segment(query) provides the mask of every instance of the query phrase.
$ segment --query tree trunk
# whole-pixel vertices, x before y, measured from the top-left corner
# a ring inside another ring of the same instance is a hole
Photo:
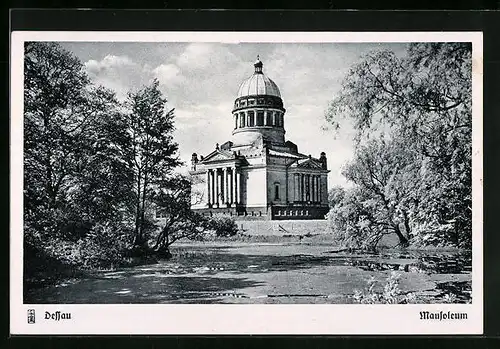
[[[400,243],[402,247],[408,247],[409,243],[408,239],[403,235],[399,227],[399,226],[396,225],[394,228],[394,230],[399,239]]]
[[[402,212],[404,220],[404,223],[406,234],[409,238],[411,231],[411,229],[409,223],[409,219],[407,214],[406,211],[403,210]]]
[[[144,180],[142,194],[141,213],[140,217],[139,232],[141,239],[142,241],[143,239],[143,234],[145,218],[145,214],[146,196],[146,192],[148,183],[147,182],[148,178],[147,173],[147,167],[144,173]]]
[[[173,256],[172,255],[169,249],[169,236],[168,229],[164,229],[161,233],[158,240],[157,239],[157,244],[156,253],[159,258],[165,259],[169,259]]]
[[[141,171],[138,172],[137,181],[137,191],[136,189],[137,195],[136,209],[135,226],[135,231],[134,229],[135,236],[135,240],[134,244],[137,245],[141,245],[142,243],[139,229],[140,221],[139,216],[140,218],[140,212],[141,192],[140,188],[141,180]]]

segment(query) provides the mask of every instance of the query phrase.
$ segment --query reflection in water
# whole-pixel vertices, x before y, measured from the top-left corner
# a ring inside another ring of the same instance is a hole
[[[380,276],[384,280],[387,271],[396,270],[412,278],[411,273],[420,273],[420,275],[440,275],[471,274],[471,251],[449,252],[405,250],[384,250],[377,254],[349,253],[333,253],[325,250],[307,254],[295,253],[283,254],[283,246],[265,247],[270,250],[263,250],[254,245],[253,250],[204,246],[180,246],[173,249],[174,257],[170,260],[151,265],[146,265],[120,269],[116,271],[98,272],[70,283],[62,281],[58,286],[32,290],[25,303],[212,303],[219,303],[239,299],[243,300],[265,297],[271,301],[284,302],[295,299],[303,302],[312,303],[322,299],[326,302],[344,302],[347,294],[353,294],[356,280],[345,279],[345,270],[359,270]],[[277,272],[297,272],[300,276],[313,267],[337,267],[328,269],[331,274],[324,273],[320,280],[331,279],[337,284],[346,283],[348,289],[334,291],[330,288],[330,293],[318,293],[318,289],[313,285],[307,290],[296,289],[303,292],[298,293],[287,288],[282,290],[288,293],[266,291],[266,293],[253,292],[250,298],[248,290],[275,283],[273,278],[262,281],[262,275],[272,275]],[[448,277],[445,282],[435,281],[435,299],[440,300],[451,297],[453,303],[470,301],[471,293],[471,282],[460,279],[450,281]],[[294,252],[307,252],[296,246]]]

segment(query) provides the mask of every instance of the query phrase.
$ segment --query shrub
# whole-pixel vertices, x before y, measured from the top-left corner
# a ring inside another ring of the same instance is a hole
[[[213,230],[216,236],[221,237],[235,236],[238,232],[238,228],[236,223],[234,219],[230,217],[224,216],[215,216],[210,219],[208,223],[209,229]]]
[[[123,227],[115,226],[106,222],[105,224],[97,224],[84,238],[79,240],[77,244],[80,257],[79,264],[85,268],[113,268],[122,263],[130,243],[129,239],[130,235],[125,231]]]
[[[368,288],[363,291],[355,290],[353,298],[357,302],[363,304],[393,304],[416,303],[416,297],[414,293],[403,294],[399,288],[399,274],[393,271],[387,279],[382,292],[377,292],[375,289],[377,282],[373,277],[368,282]]]

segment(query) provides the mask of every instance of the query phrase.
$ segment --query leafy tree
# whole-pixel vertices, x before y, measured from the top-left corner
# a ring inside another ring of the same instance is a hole
[[[89,114],[85,110],[87,106],[86,94],[89,81],[80,61],[58,45],[53,43],[27,42],[25,46],[24,78],[24,194],[26,232],[33,232],[29,238],[41,233],[59,234],[64,198],[62,191],[63,186],[75,169],[75,150],[79,141],[77,133],[79,127]]]
[[[30,42],[25,44],[24,77],[24,201],[25,244],[32,246],[26,250],[34,252],[25,258],[37,258],[46,254],[67,264],[82,265],[86,263],[86,258],[92,255],[84,242],[92,241],[92,249],[99,249],[102,256],[101,261],[108,263],[112,252],[108,248],[112,241],[126,239],[127,231],[126,222],[132,177],[130,158],[131,143],[127,131],[128,124],[121,107],[111,91],[92,85],[79,60],[56,43]]]
[[[404,150],[401,145],[393,141],[386,142],[383,138],[379,140],[372,140],[358,148],[354,159],[346,165],[343,171],[344,176],[355,184],[359,190],[349,192],[350,196],[345,194],[333,206],[338,214],[345,210],[354,221],[355,225],[361,229],[356,233],[365,241],[361,244],[355,244],[374,248],[384,235],[395,234],[398,238],[402,246],[407,246],[412,231],[411,227],[412,211],[415,205],[414,192],[415,179],[418,178],[418,170],[413,154]]]
[[[368,55],[351,69],[343,83],[341,92],[332,102],[326,114],[326,119],[339,130],[345,117],[352,121],[356,132],[356,151],[371,138],[382,135],[397,140],[401,150],[410,150],[417,168],[406,172],[409,181],[415,184],[412,192],[414,205],[412,211],[415,227],[416,241],[436,244],[453,243],[459,246],[471,246],[471,175],[472,171],[471,154],[471,45],[467,43],[419,43],[409,45],[405,56],[399,57],[391,51],[374,52]],[[382,154],[371,153],[376,158],[380,158]],[[400,182],[403,189],[406,183]]]
[[[153,185],[161,179],[166,178],[171,175],[174,168],[180,164],[177,155],[178,145],[173,141],[174,121],[174,109],[165,111],[166,100],[159,89],[159,80],[154,80],[151,84],[133,93],[129,93],[127,104],[129,108],[128,123],[129,134],[132,140],[132,152],[133,168],[135,179],[134,199],[135,205],[135,245],[143,246],[148,242],[145,233],[145,229],[147,205],[151,198]]]
[[[112,222],[115,229],[124,231],[128,228],[123,222],[130,220],[132,195],[133,175],[131,157],[131,141],[127,131],[127,118],[112,92],[102,88],[98,88],[93,91],[92,102],[98,104],[100,110],[94,119],[83,128],[79,135],[80,143],[77,150],[76,167],[77,171],[76,175],[71,177],[65,189],[68,195],[68,208],[75,219],[69,221],[71,222],[92,226],[98,223]],[[75,229],[75,225],[69,225],[68,229]],[[88,228],[84,233],[88,232]]]
[[[333,207],[338,203],[342,201],[346,193],[346,189],[345,188],[340,186],[336,186],[336,187],[331,188],[328,194],[328,198],[329,206]]]
[[[176,175],[169,178],[158,181],[155,189],[153,199],[159,211],[165,218],[160,231],[155,239],[155,244],[153,248],[159,255],[168,258],[172,256],[169,247],[175,242],[183,238],[195,238],[201,235],[208,226],[205,218],[199,214],[191,210],[191,184],[190,180],[181,175]]]

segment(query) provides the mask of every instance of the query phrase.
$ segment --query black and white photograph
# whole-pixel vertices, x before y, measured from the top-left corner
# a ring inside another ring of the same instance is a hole
[[[275,305],[341,305],[344,312],[385,305],[384,309],[411,310],[414,322],[467,323],[475,316],[466,308],[476,304],[482,310],[482,292],[481,247],[481,222],[476,222],[481,169],[481,134],[473,132],[482,117],[474,103],[473,78],[478,62],[471,37],[407,35],[398,41],[357,34],[357,40],[291,40],[289,36],[241,35],[197,35],[141,41],[119,36],[117,40],[103,36],[46,37],[26,38],[20,43],[22,72],[19,116],[19,190],[22,226],[15,232],[21,252],[17,257],[22,301],[33,322],[70,322],[76,315],[60,305],[203,305],[203,309],[239,305],[241,314],[265,304],[270,313]]]

